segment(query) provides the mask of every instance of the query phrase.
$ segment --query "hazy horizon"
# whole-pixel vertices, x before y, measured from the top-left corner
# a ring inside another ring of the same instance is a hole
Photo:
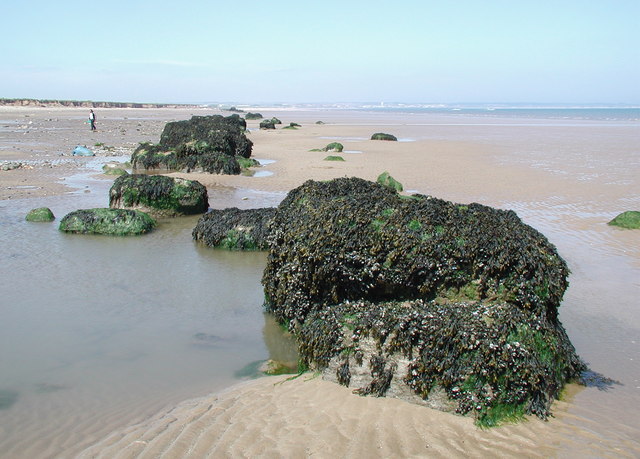
[[[0,98],[199,104],[221,101],[252,104],[297,103],[376,103],[489,104],[640,105],[640,2],[629,0],[607,2],[526,0],[519,2],[462,0],[458,2],[404,1],[394,3],[326,0],[316,4],[297,5],[250,1],[241,5],[194,0],[185,4],[140,0],[133,2],[117,0],[104,4],[68,0],[63,5],[37,0],[28,3],[11,2],[3,7],[3,30],[6,38],[0,45]]]

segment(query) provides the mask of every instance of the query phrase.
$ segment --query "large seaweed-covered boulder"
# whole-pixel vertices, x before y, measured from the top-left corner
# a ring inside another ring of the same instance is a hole
[[[137,209],[155,216],[171,216],[197,214],[206,212],[208,208],[208,196],[206,187],[199,182],[179,178],[175,178],[158,175],[132,174],[118,177],[114,182],[109,193],[109,207],[114,208]]]
[[[578,377],[584,367],[557,318],[557,310],[567,285],[568,268],[553,246],[541,233],[523,223],[514,212],[495,209],[478,204],[462,205],[423,195],[403,197],[387,186],[355,178],[344,178],[325,182],[309,181],[290,192],[277,210],[270,227],[270,251],[263,279],[267,310],[297,334],[303,363],[323,370],[343,384],[358,387],[359,393],[385,395],[395,383],[398,393],[408,393],[421,400],[442,400],[433,406],[466,414],[471,408],[480,421],[490,426],[494,419],[532,413],[545,418],[551,402],[566,382]]]
[[[156,225],[156,221],[146,213],[137,210],[102,208],[76,210],[64,216],[59,225],[59,231],[73,233],[113,235],[123,236],[144,234],[154,229]]]
[[[187,172],[196,171],[202,171],[210,173],[236,175],[240,173],[237,157],[250,158],[252,150],[252,142],[245,136],[246,121],[235,114],[228,117],[218,115],[206,116],[194,116],[189,120],[179,121],[167,123],[162,133],[159,144],[144,143],[140,144],[133,153],[131,160],[133,169],[178,170]]]
[[[202,242],[211,247],[216,247],[234,250],[264,250],[268,248],[267,238],[268,234],[268,226],[275,213],[275,208],[246,209],[242,210],[234,207],[221,210],[212,209],[200,218],[192,233],[193,239]]]

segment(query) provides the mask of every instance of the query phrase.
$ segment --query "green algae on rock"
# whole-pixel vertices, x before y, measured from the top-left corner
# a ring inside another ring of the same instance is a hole
[[[617,226],[622,228],[631,229],[640,229],[640,211],[627,211],[620,214],[607,223],[612,226]]]
[[[383,133],[375,133],[371,136],[371,140],[376,140],[393,141],[397,141],[397,139],[394,135]]]
[[[208,208],[208,194],[205,186],[198,182],[179,178],[175,178],[158,175],[133,174],[119,177],[114,181],[109,193],[110,200],[109,204],[110,208],[137,209],[155,216],[171,216],[197,214],[206,212]]]
[[[36,208],[29,211],[25,218],[27,221],[34,222],[50,222],[56,219],[52,211],[47,207],[42,207],[40,208]]]
[[[389,173],[385,171],[377,177],[377,183],[381,184],[394,190],[398,192],[403,191],[403,187],[401,183],[394,179]]]
[[[224,117],[220,115],[204,116],[194,116],[189,120],[171,122],[166,124],[158,144],[144,143],[140,144],[133,153],[131,160],[133,169],[180,171],[188,172],[197,171],[219,174],[238,175],[241,171],[236,157],[250,158],[252,150],[252,143],[245,135],[246,121],[235,114],[228,117]]]
[[[578,357],[558,319],[557,310],[567,285],[568,268],[552,244],[541,234],[521,221],[514,212],[495,209],[478,204],[462,205],[419,194],[408,200],[389,187],[355,178],[343,178],[325,182],[310,181],[291,191],[279,206],[270,224],[270,250],[263,278],[266,309],[296,334],[302,364],[323,371],[325,375],[364,394],[397,396],[464,414],[473,413],[479,424],[488,426],[532,413],[544,419],[550,412],[550,405],[566,383],[577,379],[586,367]]]
[[[267,238],[268,232],[268,226],[275,212],[275,208],[267,208],[242,210],[237,208],[228,208],[222,210],[212,209],[201,217],[192,233],[193,239],[202,242],[208,246],[222,248],[230,250],[266,250],[268,246]]]
[[[341,156],[337,156],[331,155],[324,158],[324,161],[345,161],[345,159]]]
[[[146,213],[137,210],[102,208],[95,208],[93,209],[83,209],[74,211],[66,215],[61,221],[59,226],[59,230],[65,232],[87,234],[98,234],[122,236],[137,235],[147,233],[154,229],[156,225],[156,221]]]

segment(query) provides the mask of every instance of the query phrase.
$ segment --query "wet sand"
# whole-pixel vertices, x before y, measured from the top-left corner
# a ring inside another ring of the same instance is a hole
[[[605,223],[621,211],[640,209],[637,193],[640,167],[637,149],[638,123],[461,118],[427,114],[372,113],[348,111],[260,111],[266,116],[303,125],[299,130],[259,131],[255,121],[249,122],[255,158],[271,161],[255,177],[188,174],[213,189],[221,185],[244,189],[284,193],[308,179],[323,180],[348,175],[372,180],[386,170],[409,190],[464,203],[475,202],[515,210],[523,220],[543,232],[558,248],[573,270],[559,316],[578,352],[593,369],[621,382],[608,391],[570,385],[564,400],[553,404],[554,418],[547,422],[531,419],[527,423],[485,431],[476,429],[471,419],[441,413],[395,400],[357,397],[347,389],[306,377],[275,385],[271,377],[244,384],[221,393],[169,407],[143,422],[129,426],[110,420],[114,433],[89,448],[82,457],[227,457],[248,456],[281,457],[488,457],[640,457],[640,372],[638,298],[640,287],[640,233],[609,228]],[[90,133],[83,124],[84,111],[76,109],[5,109],[0,110],[0,160],[34,161],[33,168],[0,172],[0,198],[35,197],[64,192],[64,185],[55,182],[83,164],[48,167],[43,162],[80,144],[99,144],[132,149],[139,141],[157,141],[165,121],[218,112],[204,109],[152,110],[111,109],[98,111],[98,133]],[[345,144],[344,162],[323,161],[329,153],[308,151],[335,141]],[[369,141],[373,132],[387,132],[398,136],[399,142]],[[57,118],[55,130],[46,124]],[[23,118],[34,122],[24,129]]]

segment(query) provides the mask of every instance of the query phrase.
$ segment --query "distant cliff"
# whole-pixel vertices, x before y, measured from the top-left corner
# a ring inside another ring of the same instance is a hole
[[[86,101],[60,100],[19,99],[0,98],[0,106],[29,106],[52,107],[75,107],[98,108],[176,108],[194,106],[189,104],[166,104],[144,103],[122,102]]]

